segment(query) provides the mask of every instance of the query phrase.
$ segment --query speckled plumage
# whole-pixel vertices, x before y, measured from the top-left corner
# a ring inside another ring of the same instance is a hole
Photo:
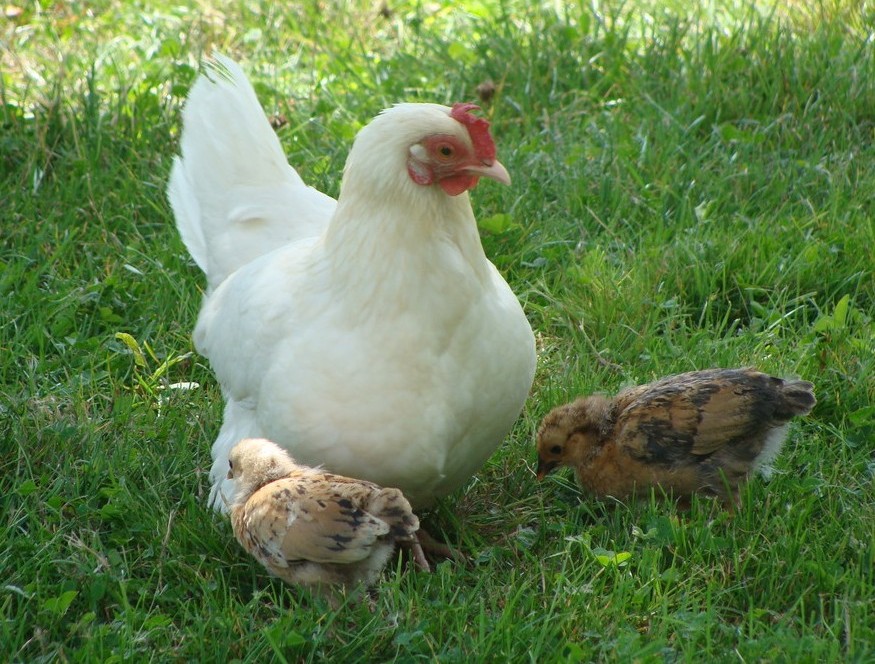
[[[794,416],[807,414],[816,403],[811,382],[780,379],[752,369],[712,369],[669,376],[653,383],[629,388],[611,398],[600,395],[582,397],[550,412],[543,420],[537,436],[539,478],[560,466],[571,466],[581,487],[596,495],[623,499],[650,487],[659,487],[676,498],[688,498],[693,492],[716,496],[728,505],[737,500],[739,487],[756,468],[774,459],[787,434],[787,424]]]
[[[396,542],[413,542],[419,523],[401,491],[299,465],[280,447],[265,439],[246,439],[236,444],[229,456],[229,479],[235,479],[237,491],[230,505],[233,530],[240,544],[273,574],[291,584],[308,586],[321,591],[333,585],[351,588],[359,584],[372,585],[391,555]]]

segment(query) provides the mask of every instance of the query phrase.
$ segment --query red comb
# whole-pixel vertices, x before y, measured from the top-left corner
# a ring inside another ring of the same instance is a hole
[[[476,157],[484,161],[493,161],[496,156],[496,148],[489,130],[490,123],[483,118],[473,115],[470,111],[479,109],[478,105],[471,103],[455,103],[452,108],[449,116],[467,127],[473,146]]]

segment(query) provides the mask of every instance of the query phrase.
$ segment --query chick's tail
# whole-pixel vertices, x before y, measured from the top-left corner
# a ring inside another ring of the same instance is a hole
[[[805,415],[809,413],[816,404],[816,399],[813,391],[814,387],[811,382],[799,380],[786,381],[782,389],[783,403],[787,419],[796,416]]]
[[[419,520],[401,491],[395,488],[383,488],[372,495],[367,507],[368,512],[386,523],[390,529],[389,533],[392,539],[400,541],[412,541],[416,532],[419,528]]]

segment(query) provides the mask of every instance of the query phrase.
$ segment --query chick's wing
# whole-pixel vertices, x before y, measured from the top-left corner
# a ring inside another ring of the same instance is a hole
[[[347,484],[340,485],[327,481],[303,481],[292,479],[283,479],[269,484],[252,495],[245,508],[244,523],[254,553],[280,568],[304,560],[321,563],[350,563],[365,559],[370,553],[375,540],[389,531],[389,525],[360,508],[361,494],[370,491],[370,487]]]
[[[690,457],[711,454],[727,444],[750,435],[759,421],[767,417],[768,404],[757,384],[739,373],[701,372],[696,374],[676,376],[653,384],[646,390],[637,389],[625,399],[624,394],[618,396],[619,412],[615,429],[617,444],[626,452],[637,459],[658,463],[674,463]]]

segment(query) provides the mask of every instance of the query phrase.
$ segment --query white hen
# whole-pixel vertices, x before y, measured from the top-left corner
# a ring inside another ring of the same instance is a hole
[[[194,84],[184,109],[180,156],[174,163],[168,191],[180,233],[192,256],[207,275],[208,291],[194,334],[196,348],[207,356],[222,385],[226,401],[223,426],[213,446],[212,504],[220,510],[233,491],[226,479],[229,451],[242,437],[269,437],[302,463],[401,489],[415,507],[422,507],[462,486],[492,454],[517,419],[532,383],[535,366],[534,336],[517,298],[483,251],[467,192],[482,175],[509,184],[507,172],[497,159],[486,121],[472,116],[469,105],[400,104],[382,112],[358,134],[347,161],[338,202],[305,185],[288,162],[241,68],[229,59],[216,55],[217,62]]]

